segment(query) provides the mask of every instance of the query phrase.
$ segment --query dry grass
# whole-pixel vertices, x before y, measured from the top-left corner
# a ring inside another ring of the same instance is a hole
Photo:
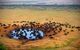
[[[80,17],[79,16],[80,16],[80,11],[79,10],[44,10],[42,11],[42,10],[31,10],[31,9],[0,9],[0,11],[1,13],[0,13],[0,21],[1,23],[5,23],[5,24],[13,24],[13,21],[35,21],[40,23],[43,23],[48,21],[55,21],[56,22],[64,23],[67,22],[67,23],[70,23],[71,25],[80,26],[80,22],[79,21],[80,21]],[[78,39],[80,34],[79,34],[80,32],[77,31],[76,29],[73,29],[74,30],[74,32],[70,32],[68,35],[64,35],[64,32],[63,31],[57,34],[56,36],[54,37],[54,39],[45,38],[41,40],[36,40],[36,41],[30,41],[26,43],[24,45],[22,45],[22,41],[19,41],[19,40],[10,39],[4,36],[4,37],[0,37],[0,42],[2,42],[3,44],[10,48],[10,50],[20,50],[21,49],[21,50],[25,50],[31,47],[35,47],[32,50],[34,50],[36,49],[39,50],[39,49],[42,50],[43,49],[43,50],[53,50],[53,49],[57,50],[56,48],[59,48],[58,50],[62,50],[62,49],[64,50],[65,49],[67,48],[67,46],[69,46],[69,44],[71,44],[72,41],[75,41],[75,39]],[[0,32],[0,34],[2,34],[5,35],[6,33],[5,32],[3,32],[6,29],[0,28],[0,30],[3,30]],[[12,27],[8,28],[7,30],[11,30],[12,29]],[[70,31],[71,29],[69,27],[67,31]],[[71,46],[72,49],[76,50],[76,49],[74,49],[74,47]],[[16,24],[22,24],[22,23],[16,23]],[[40,48],[36,48],[36,47],[40,47]],[[47,48],[47,49],[44,49],[44,48]],[[49,47],[51,47],[51,49]],[[59,47],[61,47],[60,49]],[[69,49],[70,47],[68,47]],[[40,49],[41,47],[42,49]],[[74,44],[74,45],[76,45]],[[64,46],[66,46],[64,47]],[[8,33],[8,32],[7,33]],[[75,42],[74,43],[75,43]]]

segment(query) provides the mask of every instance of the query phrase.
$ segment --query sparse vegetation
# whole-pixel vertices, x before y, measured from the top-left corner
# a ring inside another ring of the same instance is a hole
[[[52,47],[42,48],[40,47],[33,47],[29,50],[58,50],[60,48]]]
[[[0,45],[0,50],[7,50],[7,47],[5,45],[1,44]]]

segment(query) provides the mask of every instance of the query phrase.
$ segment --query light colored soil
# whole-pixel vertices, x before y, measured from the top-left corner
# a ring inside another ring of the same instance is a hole
[[[78,21],[80,21],[80,17],[77,16],[80,16],[80,11],[68,10],[56,11],[58,10],[50,10],[42,11],[38,10],[40,11],[36,10],[22,9],[5,9],[1,10],[0,8],[0,13],[1,11],[0,16],[0,22],[2,23],[9,24],[13,24],[13,21],[35,21],[41,23],[43,23],[47,21],[53,21],[62,23],[66,23],[67,22],[71,24],[71,25],[80,26],[80,22]],[[44,38],[40,40],[30,41],[29,41],[24,44],[22,44],[22,41],[13,39],[10,39],[5,36],[7,33],[10,33],[8,32],[4,32],[5,29],[1,27],[0,26],[1,33],[0,31],[0,35],[3,34],[4,36],[5,37],[0,37],[0,42],[7,46],[10,50],[27,50],[31,47],[40,47],[44,48],[49,47],[55,47],[55,46],[59,47],[63,47],[68,45],[68,41],[69,43],[71,39],[71,42],[77,39],[78,37],[79,39],[80,33],[77,29],[73,29],[74,31],[75,32],[70,32],[71,29],[69,28],[67,28],[67,31],[70,33],[68,35],[64,35],[64,32],[62,31],[56,35],[55,35],[53,39],[51,39],[47,37]],[[11,27],[6,30],[9,31],[13,29],[13,27]],[[64,49],[69,50],[65,48],[67,48],[67,47],[64,48],[61,48],[61,50],[66,50]],[[74,49],[75,48],[73,47],[70,48],[73,48],[74,50],[78,50],[76,48]],[[15,23],[20,25],[22,23]],[[75,46],[76,45],[74,41],[74,43],[73,46]],[[70,47],[68,47],[69,49]]]

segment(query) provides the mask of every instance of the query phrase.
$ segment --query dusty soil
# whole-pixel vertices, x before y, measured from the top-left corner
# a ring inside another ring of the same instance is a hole
[[[78,47],[79,49],[78,45],[80,44],[79,42],[80,42],[79,38],[80,39],[79,35],[80,37],[80,31],[76,28],[67,28],[63,26],[62,29],[62,31],[58,33],[57,34],[52,36],[54,38],[50,38],[47,36],[42,39],[37,40],[33,41],[27,41],[27,43],[24,39],[23,41],[19,40],[11,39],[6,36],[6,34],[8,34],[10,30],[12,30],[16,27],[9,26],[9,27],[5,29],[4,27],[0,26],[0,43],[2,43],[6,46],[7,46],[9,50],[30,50],[31,47],[39,47],[43,48],[52,47],[60,47],[59,50],[66,50],[64,49],[69,50],[67,49],[73,50],[77,50]],[[63,23],[68,23],[72,26],[80,26],[80,21],[79,23],[80,19],[80,16],[79,18],[80,14],[79,15],[80,11],[78,10],[60,10],[62,11],[54,10],[50,10],[42,11],[38,10],[40,11],[36,10],[22,9],[2,9],[4,10],[0,9],[0,13],[1,11],[0,16],[0,22],[2,23],[11,25],[16,24],[21,25],[27,22],[20,22],[23,21],[34,21],[38,22],[42,24],[46,22],[51,21],[53,22],[54,20],[57,24],[57,22],[61,23],[65,24]],[[54,33],[52,32],[47,32],[49,33],[45,33],[48,35]],[[68,32],[66,35],[65,32]],[[72,30],[74,31],[71,31]]]

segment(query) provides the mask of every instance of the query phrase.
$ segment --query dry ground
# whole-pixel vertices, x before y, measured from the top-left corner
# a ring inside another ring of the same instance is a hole
[[[67,23],[65,22],[72,24],[70,25],[80,26],[80,21],[79,23],[80,19],[79,15],[80,17],[80,11],[78,10],[38,10],[24,9],[0,9],[0,22],[2,23],[9,24],[13,24],[14,21],[37,21],[35,22],[43,23],[49,21],[53,21],[63,23]],[[5,34],[9,32],[8,31],[12,29],[12,27],[11,27],[7,29],[6,28],[7,32],[4,32],[6,30],[2,27],[0,27],[0,32],[1,30],[0,34],[3,34],[4,36],[2,37],[0,37],[0,43],[2,43],[7,46],[10,50],[27,50],[31,47],[42,47],[40,48],[53,47],[53,48],[56,47],[56,48],[60,47],[59,50],[70,50],[68,49],[73,50],[77,50],[77,48],[79,48],[77,44],[79,44],[80,47],[80,38],[79,40],[80,33],[77,29],[73,28],[74,32],[69,31],[73,29],[70,28],[67,28],[67,30],[69,33],[68,35],[64,35],[64,32],[62,31],[56,35],[55,35],[53,39],[48,39],[50,38],[46,37],[40,40],[26,42],[25,44],[22,44],[23,42],[19,40],[10,39],[6,37],[5,36]],[[22,23],[15,23],[20,25]],[[63,30],[66,29],[66,28],[63,28]]]

